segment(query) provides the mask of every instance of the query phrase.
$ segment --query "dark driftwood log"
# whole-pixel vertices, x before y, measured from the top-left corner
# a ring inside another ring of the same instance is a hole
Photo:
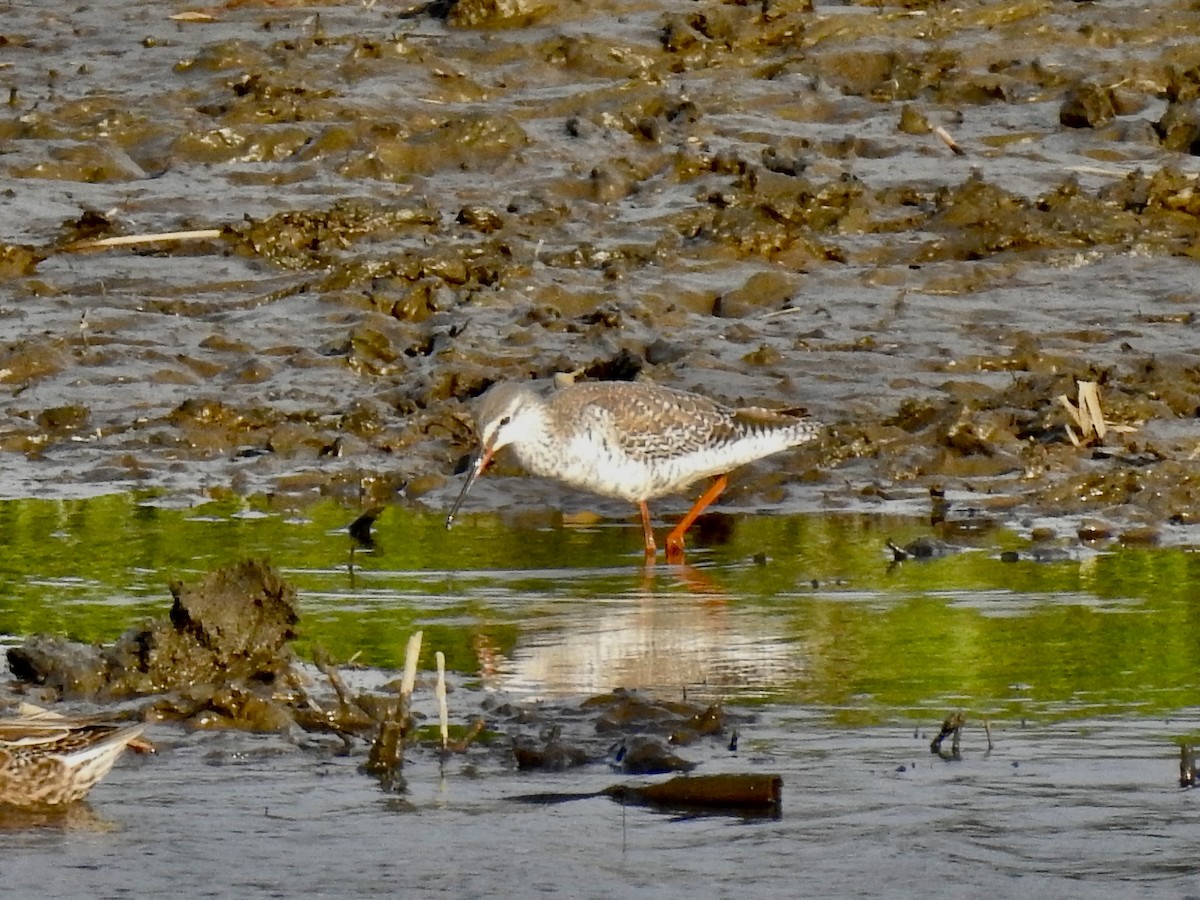
[[[782,794],[782,777],[775,775],[720,774],[722,775],[679,776],[664,782],[644,786],[624,785],[614,786],[603,792],[614,799],[626,803],[676,808],[749,810],[774,808],[780,806]]]
[[[622,803],[683,810],[725,811],[778,811],[781,805],[783,779],[778,775],[727,774],[723,775],[678,776],[667,781],[648,785],[615,785],[598,792],[564,793],[542,793],[509,797],[512,801],[547,805],[606,796]]]

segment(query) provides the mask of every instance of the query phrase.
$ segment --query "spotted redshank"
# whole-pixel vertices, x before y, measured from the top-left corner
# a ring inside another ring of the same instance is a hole
[[[727,486],[727,473],[734,468],[814,439],[821,427],[808,418],[760,408],[728,408],[700,395],[639,382],[576,383],[546,394],[527,383],[500,383],[481,396],[475,412],[480,448],[446,522],[449,529],[469,489],[501,448],[510,446],[518,462],[531,474],[550,478],[601,495],[637,503],[641,513],[647,563],[655,560],[656,546],[646,501],[681,491],[702,478],[717,477],[666,539],[666,559],[673,563],[683,562],[684,533]]]
[[[16,807],[43,807],[64,805],[82,799],[98,781],[109,772],[124,749],[138,738],[145,726],[141,724],[126,726],[88,722],[74,722],[51,715],[36,715],[0,720],[0,804]]]

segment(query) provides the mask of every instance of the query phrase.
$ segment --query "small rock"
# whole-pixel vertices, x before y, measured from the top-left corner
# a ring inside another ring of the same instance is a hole
[[[1078,86],[1071,91],[1060,108],[1059,118],[1062,125],[1072,128],[1095,128],[1106,124],[1114,118],[1115,111],[1111,89],[1085,83]]]
[[[1107,540],[1112,537],[1112,529],[1108,524],[1098,520],[1086,520],[1080,524],[1077,534],[1081,541],[1090,542]]]

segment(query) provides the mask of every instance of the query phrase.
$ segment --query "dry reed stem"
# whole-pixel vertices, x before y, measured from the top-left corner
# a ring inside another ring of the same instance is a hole
[[[447,749],[449,741],[447,695],[445,677],[445,658],[442,651],[437,651],[435,655],[437,670],[436,695],[438,706],[441,741],[443,752]]]
[[[417,631],[408,638],[405,655],[405,665],[401,688],[401,696],[407,700],[411,695],[415,685],[416,672],[423,636],[423,631]]]
[[[75,250],[127,246],[168,241],[188,241],[209,240],[221,237],[224,229],[203,229],[198,230],[126,235],[111,237],[79,242],[71,245],[68,249]]]
[[[940,126],[933,127],[933,133],[944,142],[955,155],[960,156],[966,155],[966,152],[957,142],[944,127]]]

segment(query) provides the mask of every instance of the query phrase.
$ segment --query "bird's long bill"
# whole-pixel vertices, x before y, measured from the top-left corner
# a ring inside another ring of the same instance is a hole
[[[446,525],[447,531],[451,528],[457,513],[469,490],[491,461],[494,452],[489,449],[482,448],[472,462],[465,482],[446,519]]]

